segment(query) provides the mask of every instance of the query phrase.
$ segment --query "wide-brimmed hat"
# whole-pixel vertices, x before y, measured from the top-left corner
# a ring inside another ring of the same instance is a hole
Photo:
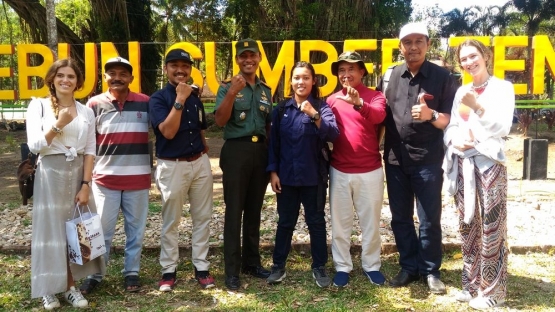
[[[239,55],[246,51],[250,51],[255,53],[259,53],[260,52],[258,44],[255,40],[248,38],[244,39],[242,39],[236,42],[235,46],[236,50],[236,55]]]
[[[360,68],[364,69],[365,73],[364,71],[363,77],[367,75],[368,73],[363,60],[360,54],[356,52],[352,51],[346,51],[339,55],[339,56],[337,61],[333,62],[331,66],[332,74],[336,76],[337,76],[338,72],[338,67],[340,62],[358,63],[360,67]]]
[[[113,57],[115,58],[111,58],[105,63],[104,68],[105,72],[106,72],[111,68],[115,66],[121,66],[125,68],[132,74],[133,70],[133,68],[131,64],[127,59],[120,57]]]
[[[420,34],[425,36],[429,38],[428,30],[427,25],[421,22],[417,22],[415,23],[409,23],[403,26],[400,31],[399,35],[399,39],[401,40],[405,37],[411,34]]]
[[[182,49],[177,48],[169,51],[166,55],[165,60],[165,65],[169,62],[178,60],[182,60],[189,63],[189,64],[193,64],[193,61],[189,53]]]

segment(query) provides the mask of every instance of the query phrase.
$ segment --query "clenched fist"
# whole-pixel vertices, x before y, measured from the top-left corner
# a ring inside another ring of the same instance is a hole
[[[239,74],[231,78],[231,85],[228,92],[230,92],[235,95],[241,91],[246,85],[246,81],[242,75]]]

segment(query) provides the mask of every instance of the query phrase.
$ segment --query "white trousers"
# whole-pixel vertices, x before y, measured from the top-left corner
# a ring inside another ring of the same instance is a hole
[[[361,258],[363,271],[379,271],[381,264],[380,256],[381,250],[380,221],[384,190],[384,173],[381,167],[371,172],[356,174],[342,173],[331,166],[330,173],[330,196],[332,239],[332,254],[336,271],[349,273],[353,267],[350,251],[352,230],[354,221],[354,209],[357,213],[362,234],[362,251]]]
[[[208,155],[204,154],[199,159],[190,162],[162,160],[158,158],[155,180],[162,197],[162,212],[163,224],[161,232],[161,244],[160,263],[162,267],[162,274],[174,272],[178,264],[179,252],[179,228],[178,230],[186,195],[190,204],[190,213],[193,225],[192,234],[192,263],[198,271],[207,271],[210,263],[206,260],[209,249],[210,224],[213,207],[213,179]]]

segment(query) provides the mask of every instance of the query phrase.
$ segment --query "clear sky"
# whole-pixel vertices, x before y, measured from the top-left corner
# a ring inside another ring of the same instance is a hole
[[[421,7],[430,7],[437,3],[441,9],[445,12],[451,11],[455,8],[461,9],[472,6],[477,5],[482,6],[503,5],[509,1],[507,0],[412,0],[413,6],[417,5]]]

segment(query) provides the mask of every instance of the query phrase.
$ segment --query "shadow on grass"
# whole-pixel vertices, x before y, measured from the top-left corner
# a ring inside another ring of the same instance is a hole
[[[269,285],[263,280],[241,274],[242,288],[238,291],[228,291],[224,285],[223,259],[221,252],[210,253],[211,271],[216,280],[217,287],[203,291],[194,279],[193,265],[189,254],[181,258],[178,268],[178,281],[174,291],[165,293],[158,291],[158,281],[161,276],[157,253],[148,251],[143,254],[141,262],[141,275],[142,289],[136,293],[129,293],[124,290],[122,274],[123,256],[121,252],[113,254],[105,279],[93,293],[86,296],[93,311],[268,311],[467,311],[468,305],[455,301],[454,295],[460,287],[462,260],[454,260],[452,254],[445,255],[441,279],[446,283],[448,294],[441,296],[430,294],[424,281],[419,281],[402,288],[380,287],[370,284],[360,268],[360,258],[358,254],[353,255],[354,268],[350,275],[350,284],[345,288],[330,287],[325,289],[317,287],[312,277],[310,257],[295,251],[288,258],[286,279],[280,285]],[[555,306],[555,286],[552,282],[555,278],[554,257],[546,254],[510,255],[508,300],[504,308],[532,311],[548,311]],[[30,299],[30,256],[0,254],[0,266],[2,270],[0,277],[0,311],[22,311],[42,308],[39,299]],[[382,272],[389,279],[398,272],[398,255],[382,257]],[[263,257],[266,268],[271,264],[271,254],[264,252]],[[327,272],[333,276],[331,256]],[[62,303],[64,312],[72,310],[66,303]]]

